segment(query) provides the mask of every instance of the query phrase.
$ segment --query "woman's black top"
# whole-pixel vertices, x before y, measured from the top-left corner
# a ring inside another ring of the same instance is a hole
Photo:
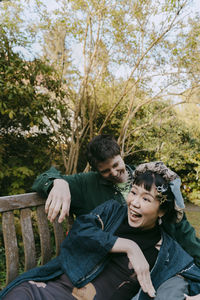
[[[131,299],[139,290],[140,286],[137,280],[137,278],[126,254],[124,253],[111,253],[111,259],[109,263],[102,273],[95,279],[92,282],[96,288],[97,294],[95,299],[100,300],[104,299],[115,300],[122,300]],[[144,255],[150,266],[150,270],[154,265],[158,254],[158,250],[155,247],[158,242],[160,241],[161,237],[159,226],[153,228],[148,230],[143,230],[129,226],[128,222],[128,218],[126,217],[115,233],[118,237],[126,238],[136,242],[141,249]],[[105,297],[105,292],[106,290],[106,298],[102,298]]]

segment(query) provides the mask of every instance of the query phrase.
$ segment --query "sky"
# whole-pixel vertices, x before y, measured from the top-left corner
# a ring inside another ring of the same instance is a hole
[[[83,63],[82,48],[80,44],[75,44],[74,42],[72,54],[71,58],[75,65],[79,66],[79,71],[83,73]],[[28,59],[32,59],[35,57],[39,56],[42,51],[40,44],[36,42],[31,49],[31,51],[22,48],[16,47],[15,51],[20,51],[23,55],[24,57]],[[130,75],[128,73],[127,66],[120,65],[119,67],[118,65],[114,71],[116,78],[122,77]],[[33,4],[33,0],[29,0],[29,9],[26,10],[24,17],[28,21],[35,18],[34,13],[32,10]],[[200,13],[200,0],[193,0],[190,7],[191,11],[190,16],[195,15],[196,11]],[[43,0],[44,3],[48,4],[47,7],[50,12],[58,7],[58,4],[56,0]],[[26,0],[21,0],[25,3],[27,3]]]
[[[72,54],[73,55],[73,59],[80,64],[81,63],[80,58],[81,60],[81,54],[80,56],[81,51],[79,43],[74,45],[74,50]],[[200,13],[200,0],[191,0],[191,14],[189,15],[195,15],[196,11]],[[56,0],[42,0],[42,2],[46,4],[49,11],[50,12],[58,7],[58,4]],[[34,19],[34,13],[31,9],[32,6],[34,6],[30,4],[36,0],[30,0],[29,3],[29,9],[27,9],[25,13],[25,17],[27,20]],[[40,45],[35,44],[34,47],[33,52],[35,52],[36,56],[39,52],[40,54],[41,48],[38,46]],[[26,0],[22,0],[22,1],[26,3]],[[3,0],[5,1],[7,0]]]

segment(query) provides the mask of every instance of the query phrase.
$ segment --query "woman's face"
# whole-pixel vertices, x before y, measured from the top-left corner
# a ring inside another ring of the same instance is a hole
[[[131,190],[127,197],[128,213],[128,221],[130,226],[136,228],[149,229],[154,227],[158,218],[158,217],[162,217],[164,214],[160,209],[160,204],[159,199],[158,201],[156,197],[157,195],[157,191],[155,185],[153,185],[151,190],[149,191],[147,190],[142,186],[133,185]]]

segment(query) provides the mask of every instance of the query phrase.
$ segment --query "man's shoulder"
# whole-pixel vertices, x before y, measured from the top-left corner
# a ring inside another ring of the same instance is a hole
[[[72,176],[79,177],[83,179],[84,180],[88,181],[89,180],[99,180],[100,176],[98,172],[92,171],[88,171],[90,172],[81,172],[70,176]]]

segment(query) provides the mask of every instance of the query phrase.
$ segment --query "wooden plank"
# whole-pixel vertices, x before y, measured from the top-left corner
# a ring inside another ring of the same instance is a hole
[[[0,212],[3,212],[16,209],[25,208],[33,206],[37,206],[45,203],[45,199],[41,198],[38,194],[34,192],[35,193],[17,194],[19,195],[6,196],[0,197]]]
[[[68,219],[67,218],[68,224],[68,231],[72,228],[74,221],[74,215],[70,213]]]
[[[25,271],[26,271],[36,266],[36,257],[35,244],[33,231],[31,219],[31,211],[29,208],[25,208],[20,210],[20,220],[22,232],[23,242],[24,247],[25,265]]]
[[[16,232],[14,222],[14,217],[13,212],[4,212],[2,215],[2,225],[4,241],[6,258],[6,267],[7,271],[6,278],[6,284],[7,284],[17,277],[18,274],[19,262],[18,248],[17,241]]]
[[[56,255],[58,255],[60,251],[60,246],[65,237],[63,229],[63,225],[60,223],[58,223],[58,216],[54,222],[53,221],[54,233],[55,237],[56,249]]]
[[[51,248],[50,233],[48,225],[47,217],[44,210],[44,206],[42,205],[43,206],[38,206],[36,211],[37,215],[37,221],[40,238],[41,250],[41,261],[42,265],[49,261],[51,258]]]

